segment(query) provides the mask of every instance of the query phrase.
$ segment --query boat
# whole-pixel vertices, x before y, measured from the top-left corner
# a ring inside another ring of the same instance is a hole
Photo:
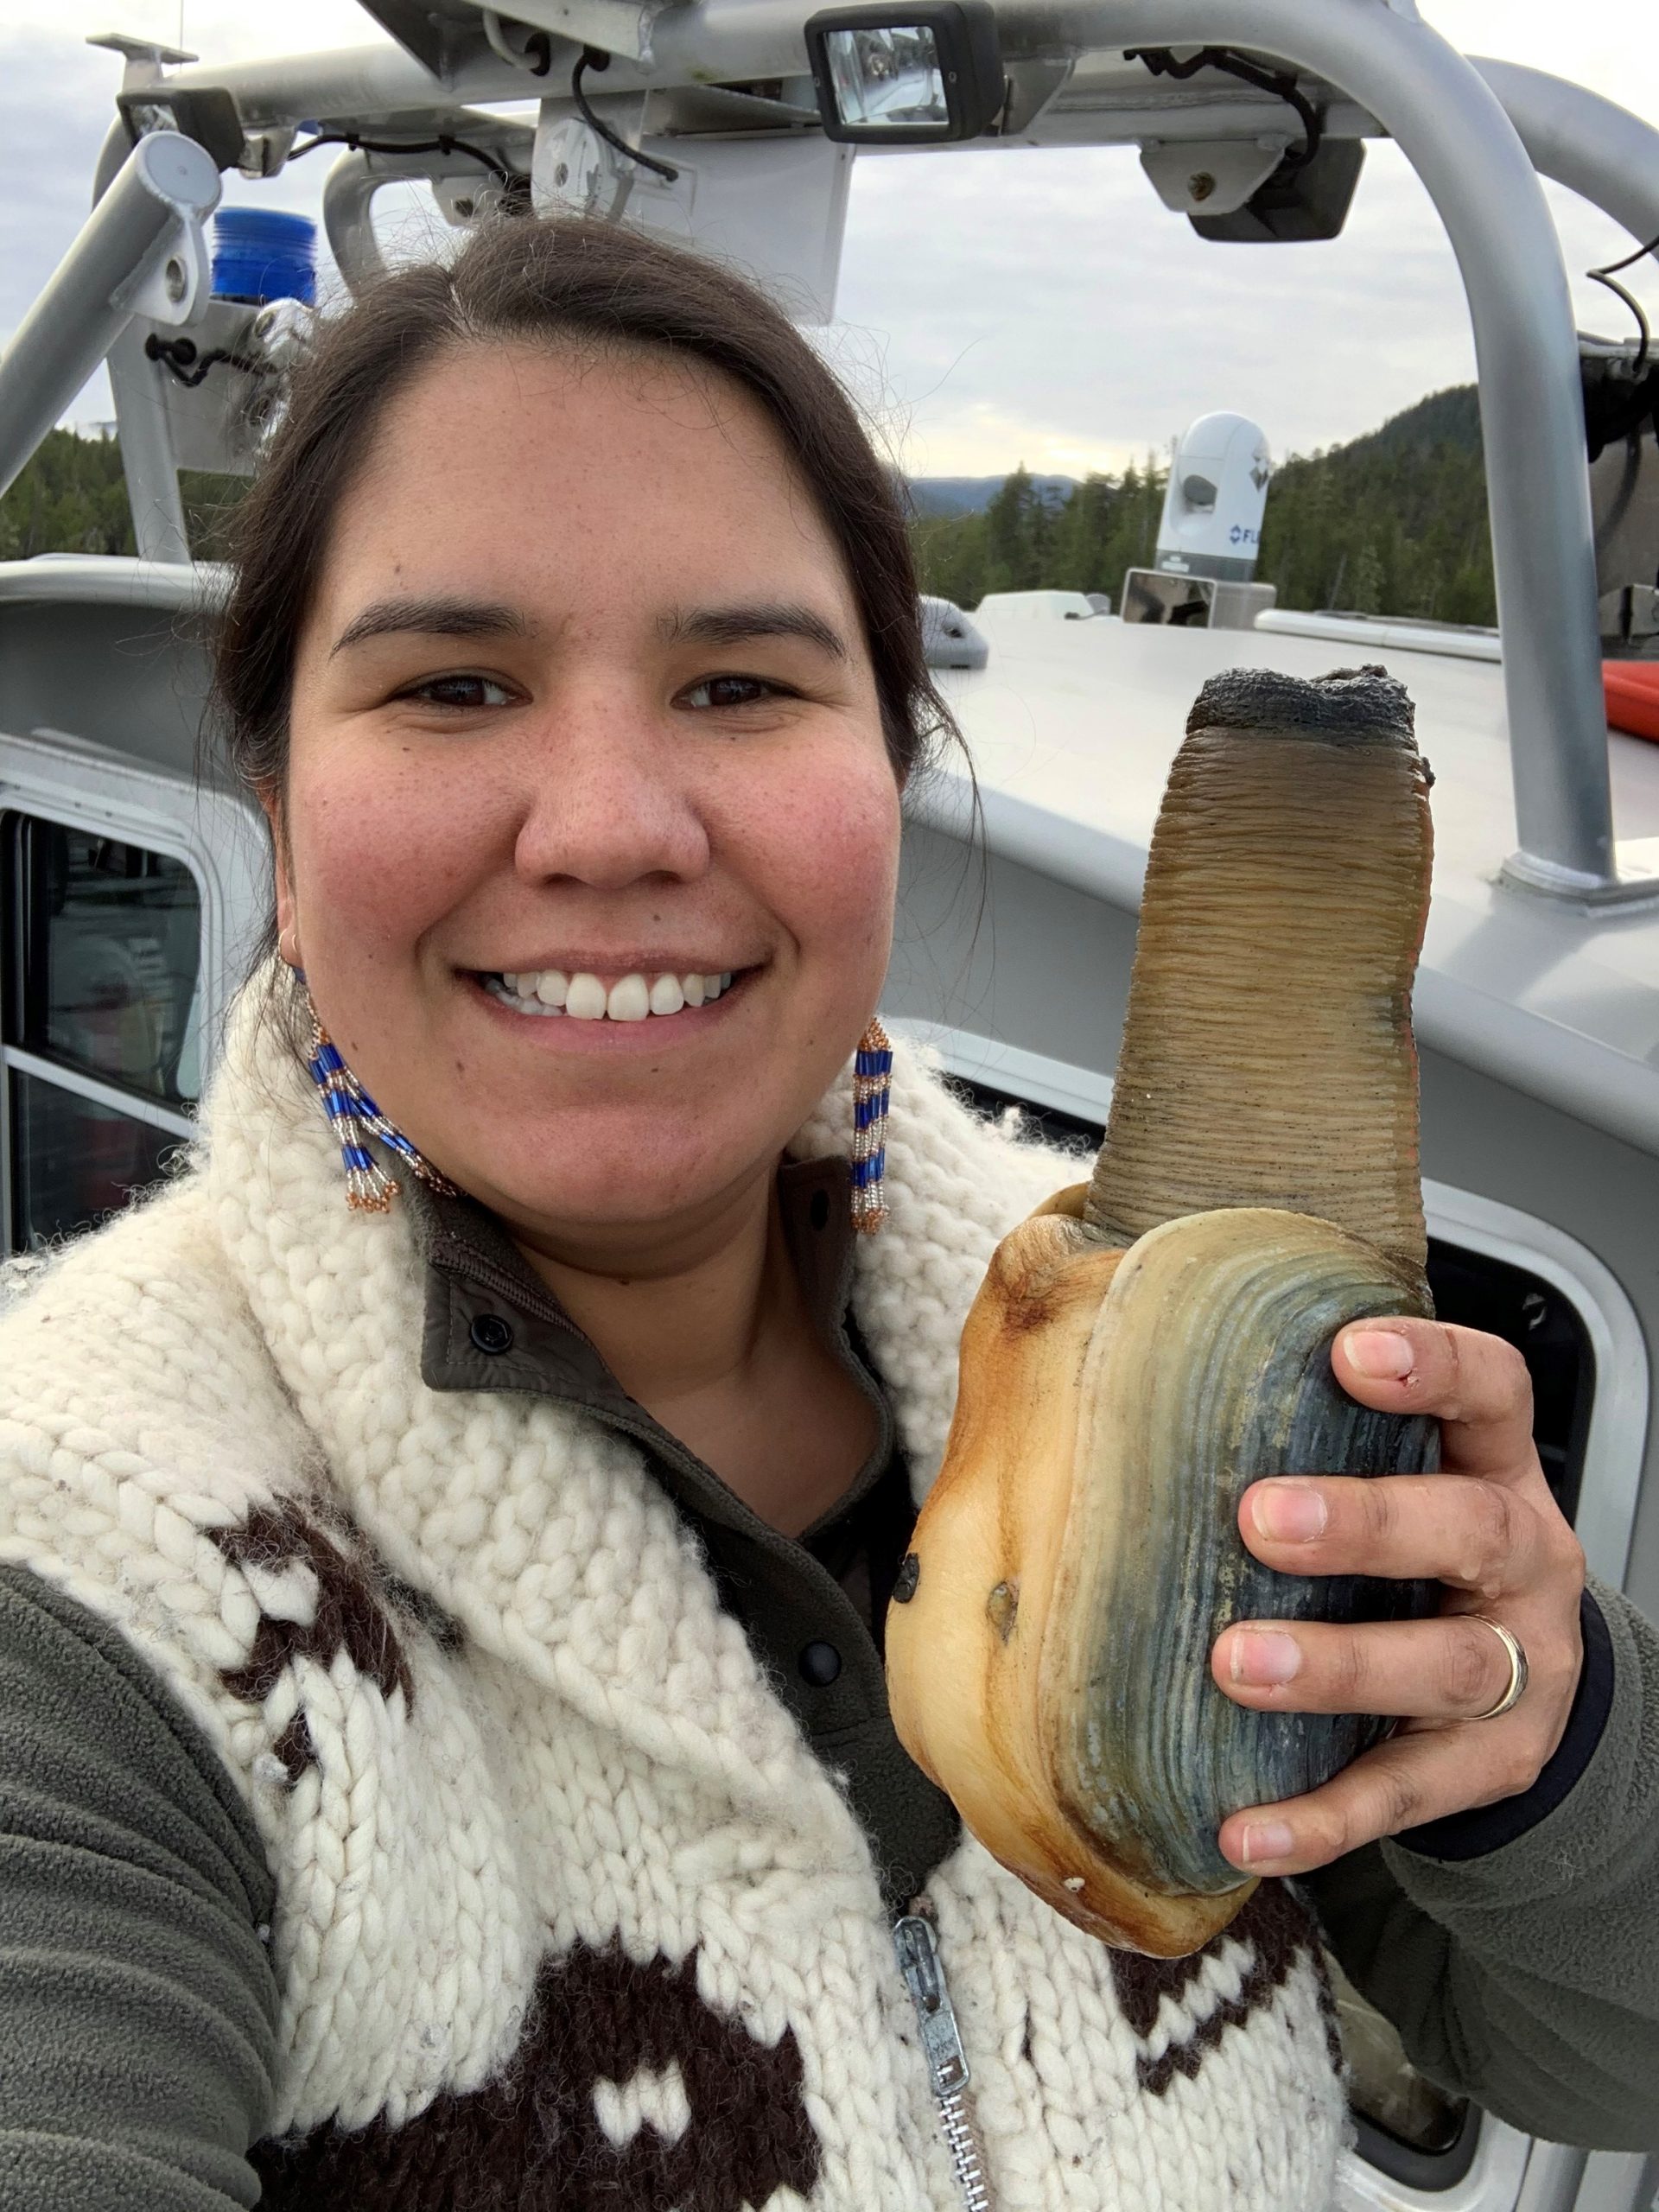
[[[223,67],[153,42],[112,38],[123,73],[85,226],[0,362],[0,489],[9,484],[100,359],[108,361],[139,557],[48,556],[0,565],[0,1242],[16,1268],[147,1185],[182,1142],[264,911],[264,830],[245,794],[197,771],[217,571],[190,556],[177,469],[251,467],[308,319],[301,283],[215,286],[210,226],[226,170],[268,180],[313,145],[339,148],[322,198],[329,248],[350,286],[380,266],[372,203],[385,184],[419,178],[459,228],[511,207],[570,207],[655,227],[763,272],[815,320],[832,315],[851,163],[956,146],[988,159],[1038,146],[1139,149],[1150,223],[1188,220],[1220,246],[1333,235],[1374,138],[1392,136],[1427,186],[1459,258],[1475,333],[1501,621],[1495,632],[1289,611],[1179,586],[1183,619],[1130,620],[1068,593],[928,610],[939,683],[966,736],[977,785],[948,760],[909,795],[898,942],[884,1008],[991,1109],[1090,1138],[1106,1117],[1152,823],[1189,702],[1220,669],[1380,662],[1408,685],[1436,779],[1434,891],[1415,1002],[1433,1284],[1441,1313],[1513,1339],[1534,1373],[1543,1465],[1598,1573],[1659,1615],[1659,1451],[1651,1408],[1659,1303],[1659,746],[1608,727],[1603,662],[1650,667],[1659,654],[1659,448],[1639,414],[1586,454],[1584,393],[1641,394],[1646,348],[1579,340],[1541,175],[1572,187],[1645,244],[1659,234],[1659,130],[1594,94],[1535,70],[1459,54],[1404,0],[1020,0],[874,10],[902,40],[852,106],[824,56],[839,16],[779,0],[364,0],[372,43]],[[1659,2162],[1559,2146],[1444,2096],[1411,2073],[1385,2024],[1343,1993],[1358,2138],[1340,2181],[1344,2212],[1645,2212]]]

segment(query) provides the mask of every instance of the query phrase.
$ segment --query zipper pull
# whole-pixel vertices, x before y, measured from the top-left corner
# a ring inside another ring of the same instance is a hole
[[[969,2069],[940,1961],[933,1928],[928,1919],[912,1910],[895,1922],[893,1937],[899,1964],[916,2009],[934,2093],[941,2101],[961,2094],[970,2081]]]

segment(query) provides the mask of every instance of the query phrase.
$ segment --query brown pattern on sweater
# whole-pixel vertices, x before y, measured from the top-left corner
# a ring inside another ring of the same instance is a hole
[[[261,1614],[248,1660],[242,1667],[222,1671],[221,1678],[233,1698],[261,1706],[289,1663],[308,1656],[327,1669],[342,1649],[360,1675],[375,1682],[385,1698],[401,1689],[407,1713],[414,1710],[414,1686],[407,1659],[385,1611],[377,1580],[316,1526],[292,1507],[257,1506],[241,1525],[207,1531],[213,1541],[232,1567],[276,1571],[301,1563],[311,1569],[319,1592],[309,1624]],[[293,1782],[316,1757],[303,1712],[296,1713],[274,1747]]]
[[[520,2048],[502,2076],[472,2094],[445,2093],[400,2129],[378,2120],[355,2133],[328,2126],[296,2143],[264,2143],[249,2154],[263,2183],[263,2212],[759,2212],[781,2187],[808,2195],[817,2179],[821,2152],[804,2107],[801,2054],[791,2030],[770,2048],[706,2004],[697,1992],[696,1951],[676,1967],[661,1955],[640,1966],[613,1944],[600,1950],[579,1944],[565,1957],[543,1961]],[[647,2120],[626,2144],[614,2144],[601,2123],[594,2092],[602,2082],[623,2087],[644,2069],[658,2075],[677,2065],[691,2119],[678,2139],[671,2142]]]
[[[1183,2035],[1178,2031],[1165,2049],[1155,2055],[1143,2050],[1136,2056],[1138,2084],[1156,2096],[1165,2094],[1177,2072],[1192,2079],[1229,2027],[1243,2026],[1253,2012],[1266,2006],[1304,1952],[1313,1960],[1320,1988],[1319,2001],[1332,2062],[1340,2067],[1341,2053],[1334,2026],[1335,2015],[1315,1921],[1282,1882],[1266,1879],[1230,1924],[1198,1952],[1179,1959],[1158,1959],[1123,1951],[1112,1951],[1109,1967],[1126,2021],[1143,2044],[1156,2026],[1166,1996],[1182,2005],[1209,1961],[1231,1942],[1244,1942],[1253,1953],[1236,1996],[1216,2001],[1198,1991],[1198,2003],[1211,2003]]]

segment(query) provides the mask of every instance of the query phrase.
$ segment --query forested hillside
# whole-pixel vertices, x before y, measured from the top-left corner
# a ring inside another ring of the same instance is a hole
[[[1311,457],[1292,457],[1280,467],[1268,490],[1258,576],[1276,585],[1280,604],[1490,625],[1497,620],[1478,410],[1474,387],[1463,385],[1431,396],[1362,438]]]
[[[1430,396],[1361,439],[1281,464],[1268,493],[1258,576],[1277,585],[1280,604],[1489,624],[1496,620],[1478,406],[1473,386],[1462,386]],[[987,591],[1047,588],[1107,592],[1117,604],[1125,568],[1151,561],[1165,486],[1165,466],[1153,458],[1118,476],[1092,474],[1073,488],[1016,470],[978,513],[931,514],[925,480],[912,488],[918,513],[912,527],[925,588],[971,608]]]
[[[1433,394],[1359,440],[1281,464],[1268,492],[1258,575],[1277,585],[1280,604],[1489,624],[1496,620],[1478,415],[1472,385]],[[1164,491],[1165,467],[1152,458],[1116,475],[1092,474],[1079,483],[1017,470],[988,497],[982,480],[921,480],[912,486],[913,533],[925,587],[970,608],[988,591],[1047,588],[1109,593],[1117,604],[1125,569],[1151,561]],[[132,552],[131,528],[115,441],[54,430],[0,505],[0,559],[52,551]],[[200,478],[184,484],[194,547],[212,556],[236,480]]]
[[[59,429],[50,432],[0,505],[0,559],[26,558],[44,552],[131,553],[136,551],[118,448],[113,440]]]
[[[132,555],[136,548],[118,447],[114,438],[55,429],[47,437],[0,504],[0,559],[11,560],[54,552]],[[245,486],[244,480],[187,472],[181,474],[181,485],[191,544],[200,557],[211,558],[221,549],[225,518]]]

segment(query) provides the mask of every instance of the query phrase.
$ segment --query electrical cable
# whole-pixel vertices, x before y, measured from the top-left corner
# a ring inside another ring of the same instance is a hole
[[[395,155],[437,151],[443,154],[460,153],[481,163],[509,192],[520,179],[499,156],[447,132],[428,140],[390,141],[370,139],[356,130],[340,132],[321,132],[293,147],[286,158],[290,162],[323,145],[336,144],[372,154]]]
[[[1618,261],[1586,271],[1586,276],[1607,288],[1630,308],[1640,332],[1639,347],[1633,365],[1633,373],[1639,378],[1644,372],[1649,357],[1651,336],[1648,318],[1639,302],[1630,290],[1616,281],[1617,273],[1659,251],[1659,235]]]
[[[1167,48],[1141,48],[1125,49],[1125,59],[1141,60],[1153,75],[1185,80],[1207,67],[1233,76],[1257,89],[1273,93],[1294,109],[1302,124],[1306,141],[1300,148],[1287,149],[1280,164],[1280,171],[1300,169],[1315,157],[1323,138],[1323,123],[1318,111],[1299,88],[1294,73],[1274,70],[1230,48],[1207,46],[1183,62]]]
[[[1590,276],[1602,276],[1620,272],[1649,255],[1659,253],[1659,236],[1656,236],[1615,263],[1604,265],[1599,270],[1587,272]]]
[[[232,349],[214,349],[202,354],[188,337],[168,341],[152,331],[145,340],[145,357],[165,366],[181,385],[189,390],[198,387],[213,367],[222,363],[252,377],[271,374],[273,365],[268,361],[240,355]]]
[[[570,89],[572,97],[583,119],[600,138],[630,160],[673,183],[679,176],[678,168],[628,143],[597,115],[582,89],[582,77],[590,67],[599,72],[609,67],[611,56],[601,50],[587,47],[573,69]]]
[[[486,36],[493,52],[502,60],[533,76],[546,76],[550,66],[550,39],[545,31],[531,32],[523,49],[514,48],[506,36],[499,14],[494,8],[484,7],[481,11]]]

